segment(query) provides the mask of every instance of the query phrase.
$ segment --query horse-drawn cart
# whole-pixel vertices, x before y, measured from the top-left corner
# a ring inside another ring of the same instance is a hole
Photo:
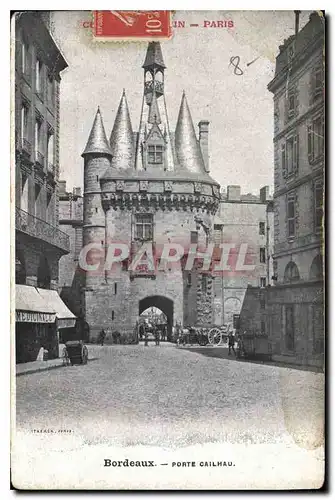
[[[87,364],[88,358],[88,350],[86,346],[82,340],[77,340],[73,341],[69,341],[65,343],[65,347],[63,348],[63,352],[62,356],[64,365],[72,365]]]
[[[217,326],[211,327],[197,327],[189,326],[180,330],[177,336],[177,345],[182,345],[191,344],[189,345],[198,344],[201,346],[211,345],[214,346],[226,346],[229,333],[230,332],[234,333],[234,331],[231,324],[225,324],[218,327]]]

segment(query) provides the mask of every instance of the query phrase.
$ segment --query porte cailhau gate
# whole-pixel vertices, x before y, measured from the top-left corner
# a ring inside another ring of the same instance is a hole
[[[107,246],[111,241],[126,243],[134,254],[145,241],[162,244],[177,241],[190,244],[191,234],[196,233],[199,243],[208,239],[204,228],[212,228],[215,214],[218,209],[220,197],[220,185],[208,174],[208,121],[199,122],[199,136],[195,131],[185,93],[183,93],[175,131],[170,131],[165,95],[165,67],[160,44],[152,41],[148,46],[143,66],[144,78],[142,111],[138,131],[133,133],[125,90],[123,92],[109,142],[106,136],[100,109],[98,109],[84,153],[84,210],[83,245],[100,242]],[[164,270],[151,274],[141,268],[135,272],[129,272],[124,262],[119,272],[94,273],[86,272],[85,305],[85,317],[91,328],[91,336],[95,336],[102,327],[111,327],[132,336],[138,315],[143,311],[143,307],[157,306],[167,315],[169,328],[176,322],[197,322],[211,324],[212,295],[210,275],[206,291],[201,285],[201,276],[186,276],[182,269]]]

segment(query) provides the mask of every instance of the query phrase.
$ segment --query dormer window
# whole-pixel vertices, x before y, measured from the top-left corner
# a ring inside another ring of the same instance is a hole
[[[149,145],[148,148],[148,164],[155,164],[155,165],[164,163],[163,162],[163,146],[161,145]]]
[[[161,119],[157,120],[157,115],[159,119],[159,111],[157,105],[156,99],[154,93],[154,98],[150,106],[148,123],[153,123],[149,133],[145,133],[145,140],[142,144],[143,165],[145,169],[148,167],[155,167],[164,166],[165,170],[165,153],[166,143],[162,132],[159,126],[160,120]]]

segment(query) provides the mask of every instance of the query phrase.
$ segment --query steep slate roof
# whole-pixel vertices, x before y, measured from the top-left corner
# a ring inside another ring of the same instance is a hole
[[[112,152],[109,145],[106,134],[99,106],[97,111],[92,127],[85,149],[82,155],[98,153],[102,154],[106,154],[112,156]]]
[[[134,163],[134,138],[126,95],[124,89],[121,99],[116,116],[112,132],[110,138],[110,147],[113,155],[112,166],[119,170],[122,170],[133,167]]]
[[[144,63],[142,67],[145,68],[155,65],[157,65],[161,67],[162,68],[166,68],[165,64],[164,64],[160,43],[158,42],[150,42],[148,45],[146,56]]]
[[[196,174],[206,174],[205,167],[200,147],[196,135],[192,119],[186,98],[185,91],[183,94],[180,108],[175,133],[175,143],[178,162],[181,168]]]

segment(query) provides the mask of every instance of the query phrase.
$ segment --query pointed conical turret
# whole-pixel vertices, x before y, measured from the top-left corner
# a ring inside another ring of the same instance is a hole
[[[181,167],[189,171],[197,174],[201,174],[205,173],[205,168],[203,158],[194,128],[193,122],[187,102],[185,92],[183,94],[180,108],[175,133],[175,141],[176,153],[179,164]]]
[[[82,155],[99,153],[100,154],[106,154],[112,157],[112,154],[107,138],[99,106],[93,123],[93,124],[86,146],[84,151]]]
[[[166,68],[163,58],[162,53],[161,46],[159,42],[150,42],[148,45],[146,56],[144,63],[142,67],[145,68],[151,67],[156,65],[161,67],[162,68]]]
[[[160,124],[161,122],[161,120],[159,110],[157,103],[156,93],[154,90],[150,106],[150,107],[148,119],[148,123],[152,124],[155,123]]]
[[[123,91],[110,139],[110,147],[113,155],[112,166],[118,169],[127,169],[133,167],[134,157],[134,148],[133,139],[134,139],[130,117],[125,91]]]

